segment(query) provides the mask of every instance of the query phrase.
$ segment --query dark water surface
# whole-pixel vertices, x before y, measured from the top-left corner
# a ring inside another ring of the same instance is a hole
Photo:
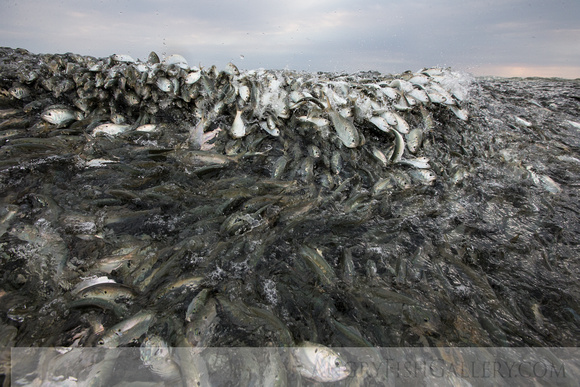
[[[201,79],[188,85],[189,70],[171,64],[141,73],[133,63],[68,55],[40,55],[4,48],[0,52],[0,326],[3,346],[139,346],[149,337],[159,337],[169,346],[291,346],[305,341],[335,347],[535,346],[572,347],[580,345],[580,204],[580,84],[579,80],[474,78],[449,71],[427,76],[429,82],[445,84],[454,94],[447,104],[404,97],[410,92],[392,80],[411,78],[411,74],[316,74],[201,70]],[[421,128],[422,141],[414,155],[406,147],[402,158],[428,157],[430,167],[422,177],[418,168],[396,162],[397,133],[379,131],[369,120],[371,107],[362,98],[389,84],[401,97],[384,105],[414,128]],[[341,106],[349,108],[361,141],[349,148],[335,130]],[[54,104],[75,113],[75,118],[56,126],[40,117]],[[111,327],[141,313],[146,322],[111,339]],[[114,122],[130,125],[122,134],[99,135],[98,126]],[[309,89],[312,100],[293,107],[289,92]],[[232,131],[239,110],[247,133],[236,140]],[[105,276],[115,284],[86,287],[83,280]],[[325,127],[304,123],[303,116],[327,119]],[[260,125],[268,125],[268,116],[281,135],[269,135]],[[285,97],[273,92],[267,107],[263,97],[276,88],[285,90]],[[218,133],[213,140],[196,136],[197,131]],[[355,90],[359,98],[341,97],[341,90]],[[411,102],[407,108],[393,107],[404,98]],[[161,77],[170,81],[169,91],[162,91]],[[246,100],[241,90],[244,84],[253,92]],[[330,110],[324,97],[335,91]],[[209,161],[207,154],[222,156]]]

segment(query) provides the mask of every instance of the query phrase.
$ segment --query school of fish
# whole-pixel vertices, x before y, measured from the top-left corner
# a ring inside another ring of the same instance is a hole
[[[151,378],[167,385],[227,385],[229,379],[257,386],[340,382],[361,386],[378,376],[370,370],[351,369],[344,347],[529,346],[577,346],[580,330],[579,269],[578,257],[580,165],[580,96],[575,81],[524,80],[480,79],[438,67],[388,76],[372,71],[353,74],[295,72],[287,70],[240,70],[234,65],[192,68],[180,54],[160,58],[153,51],[144,62],[122,55],[98,58],[73,54],[33,54],[21,49],[0,48],[0,327],[1,345],[7,347],[138,348],[141,363]],[[50,380],[46,368],[75,364],[70,353],[58,351],[38,360],[41,371],[28,375],[28,383]],[[97,385],[109,385],[118,354],[110,350],[85,377]],[[227,366],[216,347],[267,347],[291,349],[240,356],[238,367]],[[562,88],[547,97],[545,83]],[[2,368],[4,385],[10,381],[8,370]]]

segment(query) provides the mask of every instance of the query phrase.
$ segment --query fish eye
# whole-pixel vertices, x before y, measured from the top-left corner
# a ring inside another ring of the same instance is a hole
[[[104,340],[102,339],[101,338],[98,342],[99,345],[104,345]]]
[[[335,366],[338,367],[340,366],[340,363],[337,359],[335,362]]]

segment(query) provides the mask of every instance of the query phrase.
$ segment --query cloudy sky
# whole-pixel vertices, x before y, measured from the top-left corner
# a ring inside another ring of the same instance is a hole
[[[556,76],[580,79],[580,0],[374,0],[276,0],[138,0],[0,0],[0,46],[25,48],[34,53],[61,53],[70,52],[101,57],[113,54],[128,54],[135,58],[146,59],[150,51],[155,51],[160,55],[181,54],[193,65],[217,65],[221,70],[230,60],[241,69],[265,68],[316,71],[342,71],[377,70],[388,74],[434,66],[447,66],[479,75],[518,76]]]

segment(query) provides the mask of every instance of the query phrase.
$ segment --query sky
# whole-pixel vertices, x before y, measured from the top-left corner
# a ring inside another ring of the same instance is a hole
[[[311,72],[322,71],[354,72],[372,70],[388,73],[398,73],[408,70],[417,71],[425,67],[446,67],[480,76],[530,76],[580,78],[580,0],[387,0],[383,1],[359,0],[236,0],[0,0],[0,46],[26,49],[33,53],[62,53],[69,52],[100,57],[125,53],[136,59],[146,60],[150,52],[154,51],[161,57],[172,54],[182,54],[191,66],[216,66],[221,70],[230,61],[241,69],[286,69]]]

